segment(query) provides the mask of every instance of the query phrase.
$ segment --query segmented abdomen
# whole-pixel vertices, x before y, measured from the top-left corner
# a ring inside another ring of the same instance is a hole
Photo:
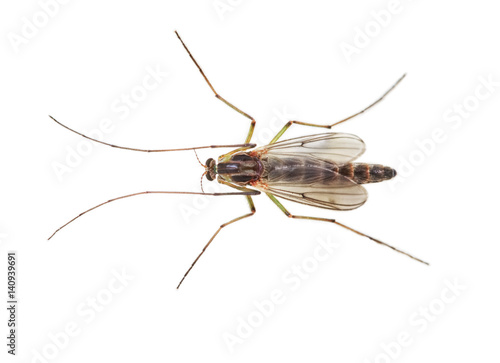
[[[339,166],[338,172],[359,184],[373,183],[379,182],[391,179],[396,176],[396,171],[390,167],[385,166],[378,164],[354,163],[350,163]]]
[[[392,168],[377,164],[355,163],[349,163],[340,165],[330,162],[314,158],[289,156],[291,157],[262,157],[261,161],[264,167],[264,171],[261,177],[271,183],[318,184],[325,185],[338,183],[339,175],[344,176],[358,184],[373,183],[391,179],[397,174]]]

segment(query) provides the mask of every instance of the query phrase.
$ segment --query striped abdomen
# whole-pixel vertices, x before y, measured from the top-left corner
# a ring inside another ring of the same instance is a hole
[[[391,168],[376,164],[356,163],[351,163],[339,165],[334,163],[314,158],[306,157],[297,157],[292,156],[283,158],[269,157],[264,157],[260,160],[263,162],[264,170],[262,177],[270,183],[283,183],[308,184],[313,183],[319,185],[338,184],[338,174],[344,176],[358,184],[372,183],[379,182],[393,178],[397,173]]]
[[[350,179],[359,184],[372,183],[381,182],[382,181],[391,179],[396,176],[396,171],[390,167],[377,164],[355,163],[349,163],[340,166],[338,172],[343,175]]]

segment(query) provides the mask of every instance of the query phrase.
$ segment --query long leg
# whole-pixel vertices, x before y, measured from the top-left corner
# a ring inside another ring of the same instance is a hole
[[[231,220],[221,225],[210,239],[206,245],[204,247],[201,252],[196,258],[191,265],[182,278],[177,287],[177,289],[178,289],[186,277],[203,254],[208,247],[212,242],[214,239],[223,228],[231,224],[243,219],[251,216],[255,214],[256,210],[254,206],[252,198],[250,196],[246,196],[250,209],[250,213],[244,215],[237,218]]]
[[[424,264],[428,265],[430,264],[405,252],[398,249],[388,244],[370,236],[358,231],[339,222],[334,219],[321,218],[317,217],[300,216],[292,215],[273,195],[266,193],[269,198],[284,212],[286,216],[290,218],[314,220],[333,223],[364,237],[366,237],[375,242],[390,248],[395,251],[405,255],[415,260]]]
[[[278,133],[271,141],[269,144],[273,144],[290,128],[292,124],[295,124],[307,126],[330,129],[334,126],[349,120],[363,113],[381,101],[402,81],[406,74],[404,74],[397,82],[378,99],[367,107],[360,111],[346,118],[329,125],[321,125],[310,123],[303,122],[299,121],[289,121]]]
[[[205,75],[202,69],[194,58],[191,53],[187,47],[184,43],[179,34],[175,30],[175,33],[181,42],[183,46],[198,69],[207,83],[210,88],[214,93],[217,98],[236,111],[251,120],[249,131],[244,144],[248,144],[252,137],[254,130],[256,122],[253,117],[252,117],[229,102],[218,94],[208,79]]]
[[[107,143],[103,141],[92,138],[72,129],[56,120],[55,118],[49,115],[52,120],[61,126],[72,132],[85,138],[92,141],[115,148],[149,153],[156,152],[161,152],[182,151],[202,149],[215,148],[231,148],[238,147],[242,150],[255,147],[257,145],[247,143],[243,144],[223,145],[213,145],[194,147],[185,148],[169,149],[142,149],[119,146],[114,144]]]
[[[247,196],[252,195],[257,195],[261,192],[245,188],[237,188],[240,192],[213,193],[187,192],[181,192],[159,191],[147,191],[125,195],[120,197],[114,198],[107,201],[99,204],[81,213],[57,229],[48,239],[49,240],[59,231],[66,226],[85,214],[95,209],[104,205],[118,200],[136,196],[140,195],[151,194],[177,194],[200,195],[222,196],[231,195],[243,195]]]

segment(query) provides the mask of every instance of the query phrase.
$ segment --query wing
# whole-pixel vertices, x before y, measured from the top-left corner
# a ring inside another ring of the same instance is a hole
[[[254,149],[259,153],[265,153],[279,157],[294,156],[302,155],[325,161],[333,162],[337,164],[342,164],[350,162],[354,160],[363,154],[365,150],[365,144],[360,138],[354,135],[345,133],[323,133],[295,138],[281,141],[276,143]]]
[[[254,149],[266,161],[267,177],[262,180],[260,185],[254,185],[258,190],[292,201],[311,206],[333,210],[354,210],[364,204],[367,199],[367,193],[364,187],[336,172],[338,166],[353,161],[365,152],[365,143],[355,135],[343,133],[324,133],[294,138]]]
[[[333,181],[330,178],[326,184],[322,179],[311,183],[269,183],[265,185],[256,185],[255,187],[265,193],[269,193],[281,198],[307,205],[326,209],[342,211],[353,210],[363,205],[367,199],[367,190],[361,185],[357,184],[353,181],[337,173]]]

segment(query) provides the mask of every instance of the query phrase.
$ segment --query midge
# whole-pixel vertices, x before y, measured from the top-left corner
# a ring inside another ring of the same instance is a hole
[[[363,205],[367,198],[367,193],[363,185],[391,179],[396,176],[396,171],[390,167],[374,164],[353,162],[365,152],[364,142],[357,136],[345,133],[323,133],[279,141],[283,135],[293,124],[329,129],[364,112],[379,102],[400,83],[405,74],[387,91],[378,99],[369,106],[355,114],[337,122],[327,125],[322,125],[298,121],[289,121],[266,146],[258,147],[254,144],[250,143],[256,122],[252,117],[235,106],[218,94],[186,46],[177,32],[175,32],[190,57],[217,98],[251,121],[249,131],[244,143],[229,145],[216,145],[175,149],[148,150],[118,146],[91,138],[67,127],[50,116],[56,123],[77,134],[90,140],[116,148],[144,152],[163,152],[193,150],[213,148],[237,148],[220,156],[217,161],[211,158],[206,161],[204,175],[210,181],[214,180],[237,190],[236,192],[216,193],[194,192],[148,191],[126,195],[106,201],[85,211],[56,230],[49,239],[64,227],[83,215],[105,204],[121,199],[144,194],[187,194],[220,196],[233,195],[245,196],[250,209],[249,213],[231,220],[221,225],[207,243],[179,282],[177,289],[222,228],[251,216],[256,212],[252,197],[264,193],[275,203],[288,218],[314,220],[332,223],[394,250],[422,263],[428,263],[379,240],[345,225],[334,219],[292,215],[276,197],[320,208],[338,211],[353,210]]]

